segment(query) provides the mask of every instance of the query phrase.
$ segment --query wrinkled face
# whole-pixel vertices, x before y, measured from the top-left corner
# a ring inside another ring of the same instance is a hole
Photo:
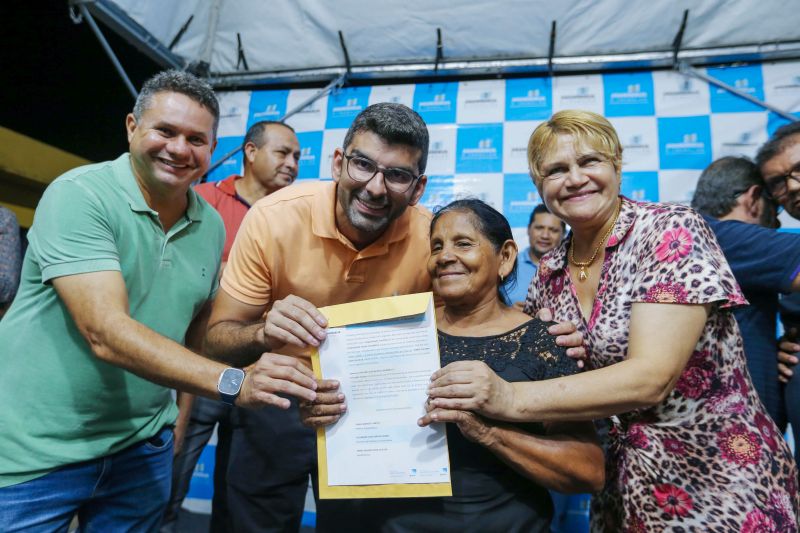
[[[371,180],[359,182],[349,176],[346,155],[355,155],[371,160],[383,168],[395,168],[407,170],[415,175],[419,174],[418,165],[421,154],[421,150],[405,145],[389,144],[373,132],[366,131],[355,135],[346,153],[341,149],[335,149],[332,165],[332,175],[337,184],[336,222],[340,231],[356,245],[367,244],[379,238],[392,221],[400,217],[408,206],[416,204],[423,194],[427,178],[423,175],[411,185],[408,190],[402,193],[390,191],[384,183],[383,172],[378,172]]]
[[[800,175],[800,135],[794,135],[785,140],[783,148],[779,154],[762,164],[760,170],[765,182],[775,198],[793,218],[800,219],[800,180],[791,178],[780,178],[797,169]],[[783,182],[786,191],[781,194],[774,194],[774,188],[769,185]]]
[[[545,203],[551,212],[571,226],[578,227],[585,225],[602,224],[612,216],[617,204],[617,199],[620,189],[620,175],[611,161],[592,148],[581,143],[576,143],[571,135],[560,135],[553,149],[543,158],[541,166],[542,175],[536,177],[536,184]]]
[[[180,93],[168,92],[159,92],[152,97],[150,106],[145,110],[138,123],[132,113],[127,116],[126,123],[132,167],[140,185],[152,192],[188,190],[189,186],[206,172],[216,143],[213,132],[214,118],[211,112],[187,96]]]
[[[562,223],[557,217],[549,213],[538,213],[531,224],[528,229],[529,243],[532,250],[537,257],[541,257],[559,244],[563,236]]]
[[[490,241],[482,234],[473,215],[464,211],[449,211],[440,216],[432,230],[430,239],[431,255],[428,264],[428,272],[431,278],[434,292],[447,304],[460,304],[466,302],[478,302],[498,298],[498,287],[500,275],[507,276],[516,257],[516,247],[513,248],[513,254],[505,255],[502,249],[498,252]]]
[[[300,147],[297,137],[294,132],[287,128],[279,125],[269,125],[264,133],[265,141],[260,148],[249,142],[245,147],[245,156],[249,162],[250,170],[258,182],[270,193],[291,184],[297,177],[300,154]]]

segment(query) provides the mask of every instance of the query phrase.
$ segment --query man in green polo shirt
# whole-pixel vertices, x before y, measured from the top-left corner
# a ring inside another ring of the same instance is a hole
[[[289,401],[272,394],[282,392],[313,401],[315,384],[312,374],[294,358],[265,353],[246,373],[206,358],[182,345],[199,349],[216,283],[225,232],[219,214],[189,188],[206,171],[215,145],[220,108],[211,87],[184,71],[167,71],[147,80],[126,123],[130,152],[113,161],[77,168],[56,179],[44,193],[31,228],[18,296],[0,325],[0,530],[65,531],[75,513],[86,531],[153,531],[158,527],[169,493],[172,452],[172,429],[177,413],[170,387],[250,407],[273,405],[287,409]]]

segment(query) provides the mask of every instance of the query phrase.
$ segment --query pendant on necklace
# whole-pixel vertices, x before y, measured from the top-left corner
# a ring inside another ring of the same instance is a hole
[[[584,282],[588,277],[588,275],[586,271],[584,266],[580,266],[579,274],[578,278],[580,282]]]

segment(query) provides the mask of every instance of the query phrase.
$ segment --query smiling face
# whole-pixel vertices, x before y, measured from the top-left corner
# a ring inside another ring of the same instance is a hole
[[[550,211],[575,229],[597,226],[602,227],[615,211],[620,190],[620,174],[611,161],[596,150],[584,143],[576,142],[572,135],[559,135],[552,149],[542,157],[541,174],[536,176],[535,182],[540,194]]]
[[[300,147],[297,137],[293,131],[281,125],[274,124],[267,127],[263,134],[265,139],[260,149],[254,143],[248,142],[245,146],[245,155],[249,167],[246,172],[251,172],[253,176],[266,190],[268,194],[291,184],[297,177],[300,154]]]
[[[159,92],[154,95],[138,121],[131,113],[125,119],[132,167],[138,182],[146,197],[169,196],[175,193],[185,193],[193,182],[202,176],[208,168],[212,152],[216,144],[213,131],[214,117],[211,112],[194,100],[183,94],[172,92]]]
[[[765,182],[769,184],[775,180],[785,184],[785,190],[775,198],[793,218],[800,219],[800,182],[795,179],[776,179],[781,176],[785,176],[800,166],[800,134],[796,134],[783,140],[781,150],[776,155],[762,164],[760,170]]]
[[[512,240],[506,241],[498,251],[490,240],[478,229],[478,221],[472,213],[466,211],[454,210],[443,213],[437,220],[431,232],[431,254],[428,264],[428,272],[432,280],[433,290],[447,305],[477,304],[499,298],[498,287],[500,276],[507,277],[514,264],[516,257],[516,246]]]
[[[549,213],[537,213],[534,218],[528,229],[529,243],[532,250],[536,257],[540,258],[545,254],[557,246],[561,241],[564,232],[561,221],[555,216]]]
[[[355,135],[345,152],[341,149],[335,149],[332,165],[332,175],[337,184],[337,202],[335,214],[338,229],[356,246],[363,247],[378,239],[388,227],[390,223],[401,216],[409,205],[415,205],[423,194],[427,178],[423,174],[403,193],[393,192],[386,187],[382,172],[378,172],[370,181],[360,182],[351,178],[347,169],[347,161],[344,156],[354,155],[366,158],[385,168],[397,168],[406,170],[415,175],[419,174],[418,166],[421,154],[421,150],[405,145],[388,143],[378,135],[370,131],[365,131]]]

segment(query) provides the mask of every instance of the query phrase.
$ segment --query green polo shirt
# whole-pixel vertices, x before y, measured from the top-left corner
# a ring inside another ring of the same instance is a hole
[[[120,271],[127,287],[130,314],[134,319],[175,342],[183,343],[188,326],[217,288],[217,277],[225,235],[220,215],[192,191],[188,192],[188,207],[184,217],[165,234],[155,211],[148,207],[132,173],[128,153],[113,161],[77,168],[59,177],[45,190],[28,237],[29,245],[23,264],[21,285],[14,303],[0,324],[0,488],[33,479],[61,466],[112,454],[156,434],[164,425],[173,423],[178,412],[170,390],[95,358],[50,282],[57,277],[100,271]]]

